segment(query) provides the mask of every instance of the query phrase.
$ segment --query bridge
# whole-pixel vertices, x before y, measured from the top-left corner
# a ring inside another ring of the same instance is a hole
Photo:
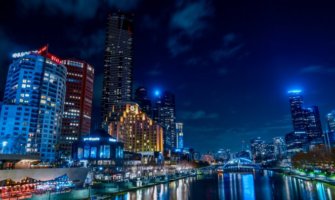
[[[249,172],[260,171],[261,169],[261,167],[250,160],[246,158],[236,158],[229,160],[227,163],[222,166],[220,166],[218,167],[218,171],[229,172]]]

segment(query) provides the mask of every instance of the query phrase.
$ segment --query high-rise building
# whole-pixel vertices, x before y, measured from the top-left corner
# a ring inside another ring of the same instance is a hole
[[[286,146],[284,138],[280,137],[275,137],[273,138],[274,154],[277,159],[281,159],[285,158],[286,152]]]
[[[308,136],[305,131],[293,131],[285,135],[285,139],[286,147],[287,151],[286,151],[288,156],[291,156],[299,152],[306,152],[308,148]]]
[[[109,128],[109,133],[119,141],[124,143],[124,150],[132,152],[163,152],[163,130],[161,126],[157,124],[145,113],[141,111],[139,105],[135,103],[125,103],[122,107],[122,112],[118,121],[115,126],[112,122]]]
[[[305,113],[304,111],[303,104],[303,100],[302,91],[300,90],[292,90],[288,92],[289,96],[289,100],[291,113],[292,118],[293,126],[294,131],[305,131],[306,123]]]
[[[321,137],[322,139],[322,129],[320,117],[319,110],[317,106],[313,106],[305,108],[303,106],[303,100],[302,91],[300,90],[292,90],[288,92],[289,94],[289,100],[292,119],[294,133],[299,132],[299,133],[304,132],[306,133],[308,137],[308,141],[310,141],[315,140],[313,141],[320,140]]]
[[[256,162],[260,162],[264,156],[265,155],[266,145],[265,141],[260,138],[262,137],[258,137],[251,140],[250,141],[250,151],[251,149],[252,159]]]
[[[305,129],[310,141],[313,140],[317,139],[322,138],[322,129],[319,111],[318,106],[310,106],[312,107],[305,108],[306,127],[306,129]]]
[[[117,116],[113,115],[115,107],[120,103],[132,100],[133,54],[133,19],[132,15],[117,13],[109,15],[107,24],[105,48],[104,67],[103,87],[102,104],[102,109],[103,127],[107,128],[110,122],[116,120]]]
[[[327,114],[327,120],[328,130],[326,134],[327,134],[327,142],[329,146],[334,147],[335,147],[335,111],[331,111],[333,112]]]
[[[163,127],[164,131],[164,146],[165,150],[172,150],[176,148],[177,146],[176,132],[175,127],[176,129],[175,120],[175,97],[172,93],[168,92],[164,92],[161,96],[157,96],[155,99],[153,112],[153,116],[154,120],[160,124]]]
[[[140,107],[142,111],[146,113],[148,116],[152,117],[152,106],[150,98],[149,100],[147,89],[144,87],[140,87],[136,89],[135,94],[134,101],[139,104]]]
[[[176,123],[176,130],[177,140],[176,144],[177,142],[177,147],[178,149],[182,149],[184,147],[183,140],[183,123]]]
[[[74,141],[78,141],[80,137],[88,135],[90,133],[91,123],[92,104],[93,96],[93,91],[94,71],[93,67],[85,62],[73,59],[67,59],[62,61],[62,63],[67,69],[66,92],[64,111],[62,126],[61,138],[59,144],[59,153],[63,156],[71,156],[72,144]]]
[[[65,100],[66,78],[66,68],[55,55],[49,53],[47,45],[39,50],[12,54],[14,59],[9,68],[6,84],[4,99],[0,117],[0,144],[1,152],[8,154],[40,154],[42,161],[54,161],[56,152],[56,145],[61,132],[63,108]]]

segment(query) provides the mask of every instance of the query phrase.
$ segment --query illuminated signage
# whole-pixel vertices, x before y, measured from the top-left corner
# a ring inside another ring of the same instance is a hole
[[[32,50],[34,51],[30,51],[20,52],[14,53],[12,54],[12,58],[20,58],[26,55],[28,55],[32,53],[36,53],[39,51],[35,50]]]
[[[38,50],[38,54],[41,54],[47,52],[48,48],[48,45],[43,46],[41,49]]]
[[[112,138],[109,138],[109,141],[112,142],[116,142],[116,139]]]
[[[90,137],[88,138],[84,138],[84,141],[100,141],[100,138],[94,137],[96,138]]]
[[[61,64],[61,59],[60,59],[57,57],[49,53],[47,55],[48,58],[52,60],[52,61],[58,63],[56,64]]]

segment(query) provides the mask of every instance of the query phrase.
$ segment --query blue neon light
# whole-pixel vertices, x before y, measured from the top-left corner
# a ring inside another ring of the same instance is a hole
[[[296,90],[289,90],[288,93],[301,93],[303,91],[299,89],[294,89]]]
[[[160,91],[159,90],[155,90],[154,95],[156,96],[160,96]]]

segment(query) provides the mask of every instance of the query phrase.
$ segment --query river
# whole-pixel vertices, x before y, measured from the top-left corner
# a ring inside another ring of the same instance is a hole
[[[252,200],[257,199],[285,199],[289,200],[298,199],[318,199],[322,200],[329,199],[335,199],[335,186],[313,181],[307,181],[269,171],[266,171],[262,174],[239,174],[233,173],[221,175],[211,175],[192,177],[154,186],[124,193],[124,194],[112,197],[115,200],[151,200],[168,200],[172,199],[181,200],[195,200],[234,199]]]

